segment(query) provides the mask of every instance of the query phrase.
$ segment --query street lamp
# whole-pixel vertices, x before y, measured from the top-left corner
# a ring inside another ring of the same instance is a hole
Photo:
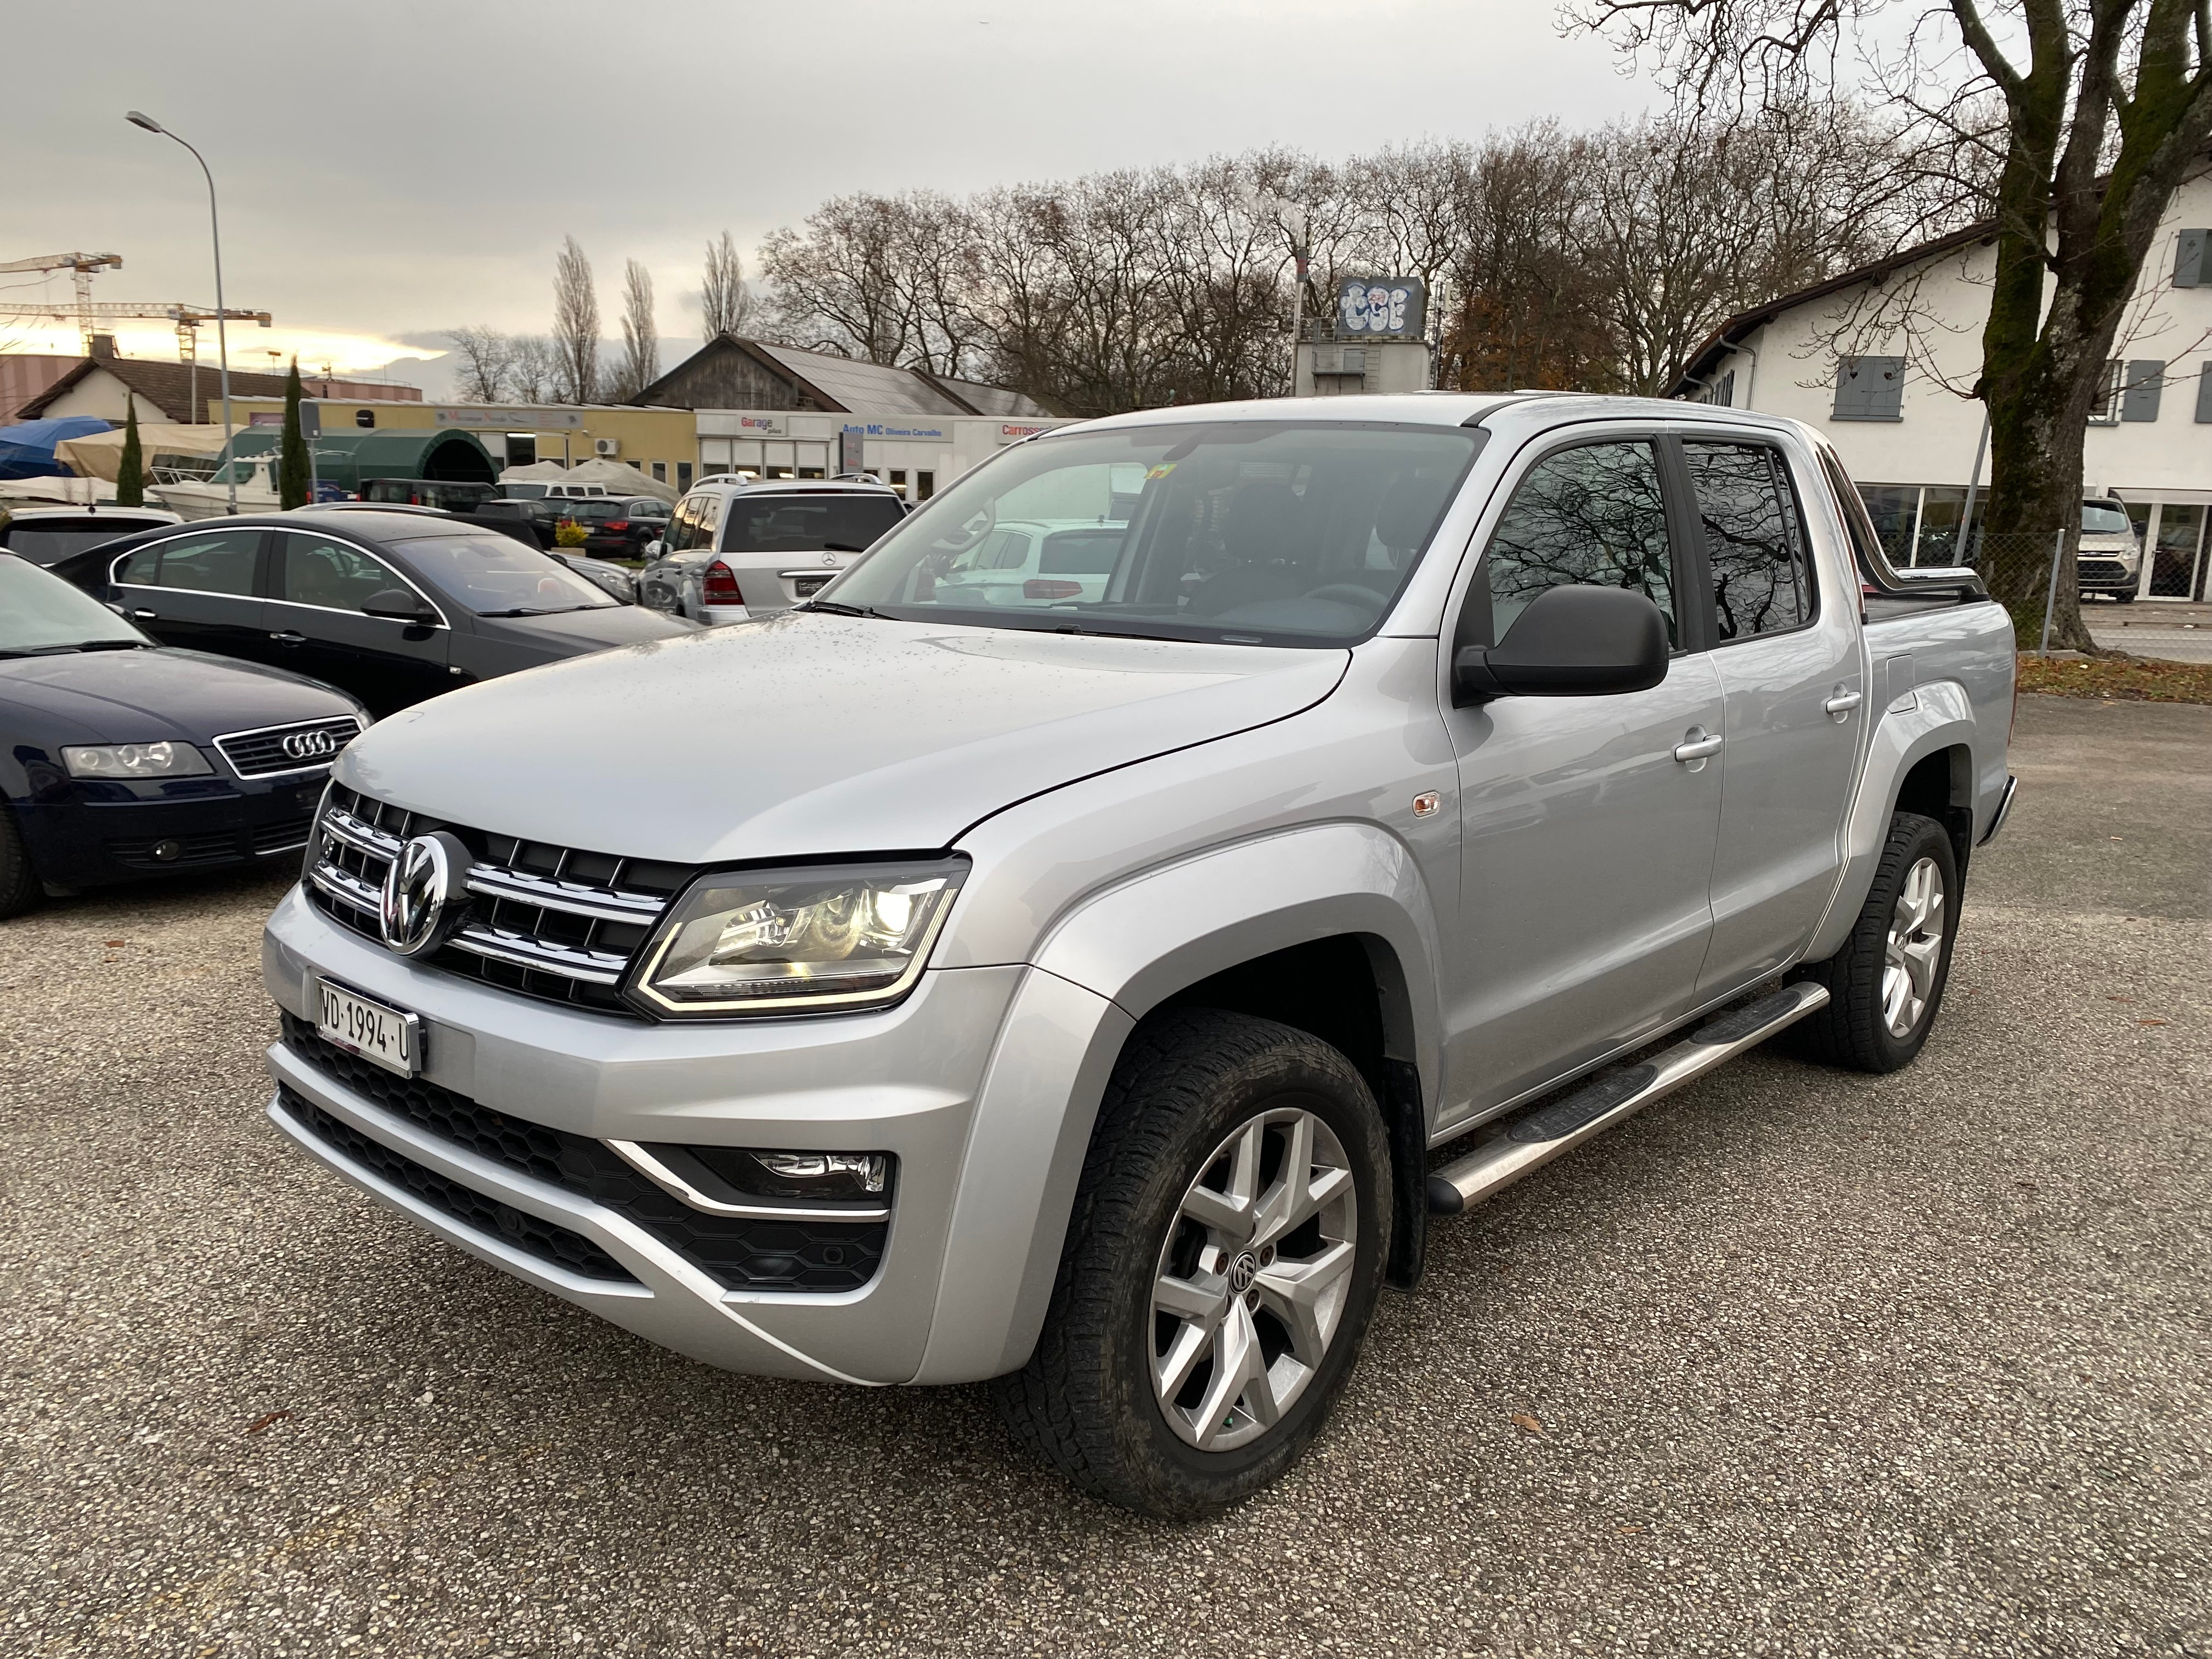
[[[222,404],[227,448],[233,435],[232,413],[227,349],[227,332],[220,250],[220,237],[216,190],[210,170],[196,147],[145,114],[135,110],[125,112],[128,122],[150,133],[168,137],[187,149],[201,167],[210,193],[211,236],[213,244]],[[229,513],[237,514],[236,468],[234,456],[225,464]]]

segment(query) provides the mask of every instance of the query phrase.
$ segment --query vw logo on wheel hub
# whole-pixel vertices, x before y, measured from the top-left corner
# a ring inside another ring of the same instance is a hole
[[[1256,1257],[1249,1250],[1238,1254],[1229,1265],[1227,1278],[1233,1292],[1240,1296],[1250,1289],[1256,1277],[1259,1266]]]
[[[285,755],[294,760],[307,761],[325,758],[335,755],[343,745],[343,741],[337,733],[326,730],[313,730],[287,734],[281,740],[281,746]]]
[[[385,945],[401,955],[417,956],[436,949],[462,912],[465,875],[471,857],[465,845],[450,833],[440,831],[416,836],[405,843],[387,869],[380,896],[380,933]]]

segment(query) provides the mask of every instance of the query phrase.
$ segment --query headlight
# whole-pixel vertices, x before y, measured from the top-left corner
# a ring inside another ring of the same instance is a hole
[[[104,745],[64,746],[61,750],[66,770],[75,778],[143,779],[208,775],[213,770],[198,748],[187,743],[165,741],[151,743]]]
[[[635,1005],[661,1018],[712,1018],[836,1010],[884,1004],[905,994],[918,976],[968,866],[958,860],[728,872],[701,877],[675,902],[649,944],[629,994]]]

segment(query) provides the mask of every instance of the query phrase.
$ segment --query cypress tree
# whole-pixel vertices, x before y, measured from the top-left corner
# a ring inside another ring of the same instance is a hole
[[[125,438],[118,465],[115,504],[123,507],[142,507],[144,503],[144,463],[135,408],[135,396],[127,400]]]
[[[301,381],[295,356],[292,362],[287,383],[278,471],[279,510],[289,510],[307,504],[311,492],[309,459],[301,425]]]

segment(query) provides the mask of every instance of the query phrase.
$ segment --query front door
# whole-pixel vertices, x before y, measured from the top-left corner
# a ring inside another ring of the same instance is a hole
[[[449,689],[449,629],[362,614],[361,605],[376,595],[397,592],[420,599],[419,592],[384,562],[353,543],[312,532],[282,532],[266,621],[271,635],[288,653],[287,665],[354,694],[379,717]]]
[[[1452,994],[1448,1117],[1480,1113],[1656,1029],[1691,1006],[1711,929],[1709,882],[1721,811],[1720,769],[1708,757],[1723,720],[1720,681],[1706,653],[1682,648],[1685,554],[1671,531],[1656,438],[1638,435],[1558,447],[1526,466],[1486,546],[1453,639],[1455,645],[1500,641],[1534,594],[1553,585],[1594,583],[1640,590],[1660,606],[1677,647],[1663,683],[1646,691],[1609,696],[1510,696],[1446,711],[1458,762],[1462,817],[1462,904]]]
[[[1796,486],[1784,451],[1759,439],[1711,440],[1684,434],[1680,448],[1703,539],[1712,606],[1713,660],[1726,697],[1721,829],[1712,877],[1713,937],[1700,981],[1705,995],[1721,995],[1778,969],[1806,942],[1831,899],[1839,872],[1841,836],[1866,721],[1878,717],[1863,670],[1854,597],[1832,574],[1824,592],[1800,503],[1821,481],[1814,474]],[[1912,685],[1911,662],[1875,665],[1875,684],[1900,691]]]
[[[114,600],[125,617],[166,644],[255,661],[273,660],[264,629],[257,576],[264,533],[257,529],[222,529],[184,533],[139,549],[125,561],[113,577]]]

